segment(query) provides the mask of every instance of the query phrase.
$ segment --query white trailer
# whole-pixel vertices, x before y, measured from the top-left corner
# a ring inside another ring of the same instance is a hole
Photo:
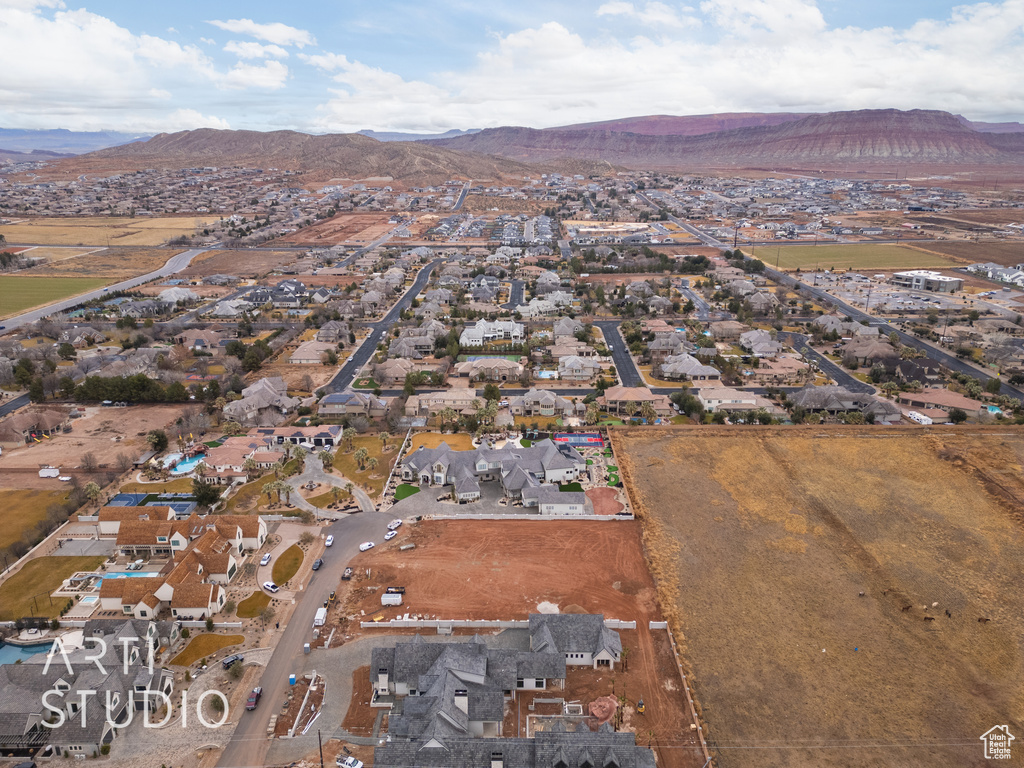
[[[326,608],[321,607],[316,612],[313,624],[313,628],[324,626],[326,622],[327,612]]]
[[[402,605],[403,599],[403,595],[398,593],[386,593],[381,595],[381,606],[395,606]]]
[[[60,476],[60,469],[56,467],[47,466],[39,469],[38,476],[42,478],[56,478]]]

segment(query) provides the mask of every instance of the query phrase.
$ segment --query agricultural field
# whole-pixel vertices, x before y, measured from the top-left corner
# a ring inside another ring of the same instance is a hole
[[[391,213],[341,213],[329,219],[289,234],[274,242],[282,244],[321,246],[327,246],[345,243],[356,245],[364,245],[370,243],[384,235],[396,225],[387,223]]]
[[[120,217],[44,218],[26,219],[19,222],[0,226],[0,232],[9,243],[27,243],[43,245],[124,246],[157,246],[182,235],[190,236],[210,223],[217,221],[217,217]]]
[[[3,504],[0,508],[0,551],[19,541],[26,532],[33,530],[36,525],[46,519],[48,507],[52,504],[58,504],[67,499],[68,494],[65,490],[47,491],[0,488],[0,496],[3,500]]]
[[[743,252],[763,261],[768,266],[790,271],[798,270],[811,271],[815,269],[851,269],[859,271],[937,268],[947,268],[962,266],[958,261],[938,253],[929,253],[917,247],[891,244],[861,244],[839,245],[830,244],[814,246],[777,246],[767,245],[759,249],[742,248]]]
[[[111,279],[96,277],[35,277],[16,275],[0,275],[0,318],[20,314],[28,310],[91,291],[113,282]]]
[[[109,283],[118,282],[151,272],[163,267],[170,258],[180,253],[183,249],[129,248],[105,248],[87,253],[53,260],[20,273],[29,276],[66,277],[100,277]]]
[[[969,242],[945,241],[947,242],[932,242],[919,246],[935,253],[961,260],[966,264],[985,262],[991,262],[1006,266],[1012,267],[1024,262],[1024,242],[983,242],[979,243]]]
[[[288,251],[270,251],[262,250],[212,250],[197,256],[181,274],[181,276],[194,278],[218,274],[230,274],[244,278],[255,278],[266,274],[277,268],[294,262],[297,257],[296,253]]]
[[[663,606],[685,649],[691,679],[718,765],[727,768],[754,766],[945,766],[982,764],[979,736],[998,723],[1024,731],[1024,599],[1018,585],[1024,562],[1022,521],[1024,438],[994,427],[929,433],[911,429],[803,428],[678,428],[658,432],[617,431],[613,438],[625,480],[644,523],[645,542]]]
[[[628,649],[628,673],[617,666],[613,675],[591,670],[571,673],[565,694],[584,703],[615,691],[627,697],[625,729],[636,731],[640,743],[652,742],[661,768],[701,768],[704,762],[689,729],[689,712],[666,631],[649,629],[649,621],[662,619],[654,584],[645,558],[640,523],[633,521],[430,521],[404,524],[395,543],[415,543],[416,549],[403,553],[395,546],[381,546],[356,556],[353,565],[358,573],[368,568],[371,576],[356,578],[342,615],[407,612],[472,619],[523,619],[539,611],[570,613],[603,613],[606,617],[637,622],[637,629],[620,631],[623,647]],[[405,604],[396,608],[380,608],[380,587],[394,584],[406,586]],[[634,706],[638,697],[645,699],[646,715],[636,716]],[[350,623],[344,631],[359,631]]]

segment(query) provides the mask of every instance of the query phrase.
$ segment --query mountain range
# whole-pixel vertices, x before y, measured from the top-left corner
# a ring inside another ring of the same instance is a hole
[[[981,167],[1024,170],[1024,127],[1016,123],[978,124],[944,111],[887,109],[814,114],[784,113],[739,113],[682,117],[654,116],[545,129],[502,127],[415,141],[381,141],[363,134],[312,135],[293,131],[258,132],[205,129],[158,135],[148,140],[108,148],[63,162],[80,171],[107,168],[189,167],[196,165],[242,165],[306,171],[315,179],[389,177],[399,181],[433,183],[454,177],[482,180],[520,177],[553,171],[588,175],[626,169],[693,171],[720,169],[876,171],[917,167],[938,171]]]

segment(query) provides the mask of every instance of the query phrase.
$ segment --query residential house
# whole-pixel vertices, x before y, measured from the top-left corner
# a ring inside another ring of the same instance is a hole
[[[870,395],[851,392],[842,386],[825,386],[817,387],[809,385],[788,395],[791,407],[799,407],[809,413],[818,413],[834,416],[845,413],[859,412],[878,423],[892,424],[901,421],[901,415],[898,408],[889,401],[880,400]]]
[[[953,409],[961,409],[970,416],[977,416],[984,415],[987,411],[985,404],[979,401],[965,396],[947,389],[926,389],[920,393],[902,392],[897,395],[898,402],[902,405],[918,408],[944,411],[947,415]]]
[[[581,403],[575,404],[570,400],[547,390],[532,388],[523,395],[510,398],[509,403],[509,410],[513,416],[544,417],[570,417],[585,412],[585,407]]]
[[[556,344],[566,341],[575,340],[575,334],[584,329],[584,324],[574,318],[562,317],[554,323],[553,332],[554,340]]]
[[[518,380],[525,370],[522,363],[499,357],[497,358],[480,358],[456,364],[453,369],[457,376],[464,378],[468,378],[472,381],[496,381],[505,382]]]
[[[716,368],[702,363],[694,357],[688,354],[679,354],[665,358],[657,370],[659,378],[673,381],[686,380],[694,382],[716,382],[721,380],[721,374]]]
[[[670,416],[673,412],[670,401],[667,395],[653,393],[650,389],[643,387],[634,387],[614,386],[607,389],[603,395],[597,398],[597,402],[610,413],[621,415],[631,415],[630,410],[633,404],[639,406],[646,402],[650,402],[658,416]]]
[[[777,355],[784,349],[783,345],[773,339],[770,332],[763,330],[751,330],[740,335],[739,342],[740,347],[758,358],[769,357],[773,357]]]
[[[936,361],[926,357],[912,360],[901,360],[895,367],[895,377],[900,383],[909,384],[915,381],[923,386],[932,387],[942,386],[943,380],[941,365]]]
[[[302,400],[287,396],[287,386],[281,377],[269,377],[261,379],[241,391],[241,399],[227,403],[223,410],[225,418],[243,425],[260,425],[277,423],[285,416],[298,408]]]
[[[752,312],[757,315],[764,316],[774,312],[780,305],[780,303],[774,294],[766,292],[758,292],[746,297],[745,302],[749,305]]]
[[[457,413],[475,413],[481,400],[473,389],[453,389],[410,396],[406,402],[405,415],[412,417],[434,416],[446,408],[451,408]]]
[[[758,397],[753,393],[726,387],[711,387],[698,390],[696,395],[705,411],[714,413],[718,411],[729,412],[756,410],[762,406],[758,401]]]
[[[289,363],[295,365],[317,365],[324,364],[328,357],[329,352],[336,352],[337,348],[335,344],[317,341],[307,341],[300,344],[292,354],[289,359]]]
[[[323,324],[317,331],[314,336],[315,341],[337,345],[340,343],[348,342],[351,330],[351,326],[346,322],[338,320],[332,320]]]
[[[490,342],[498,342],[521,343],[525,341],[526,337],[525,328],[523,324],[507,320],[488,321],[479,319],[474,327],[466,327],[460,336],[460,346],[467,347],[479,347]]]
[[[685,338],[683,334],[679,334],[674,331],[656,333],[654,339],[647,344],[648,355],[652,365],[656,366],[661,364],[668,358],[679,355],[684,353]]]
[[[586,382],[592,380],[601,372],[602,368],[598,362],[590,358],[572,355],[559,358],[558,369],[559,376],[562,380],[569,381]]]
[[[330,418],[352,415],[361,415],[373,419],[381,418],[386,413],[387,401],[368,393],[352,392],[331,393],[321,399],[318,405],[318,413],[321,417]]]
[[[749,327],[737,321],[726,320],[714,322],[710,324],[710,331],[713,339],[718,342],[723,342],[738,341],[741,334],[749,329]]]
[[[750,370],[748,376],[747,383],[769,386],[783,386],[803,383],[807,378],[809,370],[808,364],[799,358],[792,356],[780,356],[775,359],[760,359],[757,367]]]

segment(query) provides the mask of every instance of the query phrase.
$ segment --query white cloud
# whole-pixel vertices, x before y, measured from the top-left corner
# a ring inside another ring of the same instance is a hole
[[[293,27],[277,22],[262,24],[250,19],[234,19],[230,20],[211,20],[206,23],[235,34],[242,34],[271,43],[282,46],[295,46],[299,48],[316,44],[316,40],[310,32]]]
[[[212,116],[202,115],[199,111],[192,109],[178,109],[171,113],[162,123],[164,127],[160,129],[166,132],[188,130],[203,128],[230,129],[230,124],[226,120]]]
[[[245,42],[232,40],[227,43],[223,49],[225,52],[233,54],[243,59],[270,58],[287,58],[289,55],[287,51],[279,46],[275,45],[264,45],[256,42],[246,41]]]
[[[61,0],[0,0],[0,9],[32,10],[38,8],[64,8],[65,6]]]
[[[641,24],[652,28],[651,32],[657,33],[667,28],[690,28],[699,25],[699,21],[689,14],[694,9],[687,7],[674,8],[662,2],[647,2],[641,7],[636,6],[631,2],[625,2],[621,0],[613,0],[602,5],[597,10],[597,16],[624,16],[629,17]]]
[[[260,64],[253,64],[242,62],[238,63],[224,76],[220,80],[220,85],[225,88],[238,89],[257,88],[271,90],[276,90],[284,87],[288,78],[289,71],[286,65],[276,60],[270,60]]]
[[[326,53],[303,57],[304,61],[332,74],[336,87],[317,113],[316,127],[330,130],[385,129],[435,131],[444,129],[512,125],[550,126],[645,114],[694,114],[733,111],[818,111],[872,108],[934,108],[980,117],[1024,114],[1024,39],[1024,0],[960,7],[944,21],[923,21],[906,30],[829,28],[816,4],[808,0],[705,0],[699,5],[708,34],[694,39],[683,30],[621,41],[607,35],[588,40],[554,21],[493,38],[494,43],[478,55],[475,65],[461,72],[428,73],[409,80],[338,54]],[[640,4],[612,0],[601,5],[596,13],[612,18],[684,10],[654,3]]]

